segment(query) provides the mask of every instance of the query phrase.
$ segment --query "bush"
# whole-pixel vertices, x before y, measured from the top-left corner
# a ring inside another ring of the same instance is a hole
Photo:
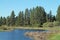
[[[55,26],[60,26],[60,22],[56,21],[54,21],[53,24]]]
[[[53,22],[47,22],[43,24],[43,27],[53,27]]]
[[[35,24],[32,26],[37,27],[39,26],[39,24]]]
[[[32,27],[42,27],[42,25],[40,24],[33,24]]]

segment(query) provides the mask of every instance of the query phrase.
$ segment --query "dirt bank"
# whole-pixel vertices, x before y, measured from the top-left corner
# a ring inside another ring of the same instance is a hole
[[[25,36],[32,38],[34,40],[46,40],[50,37],[48,36],[51,36],[51,34],[54,34],[59,32],[59,30],[55,30],[51,31],[47,31],[43,32],[45,31],[41,32],[36,31],[38,32],[27,32],[26,31]]]

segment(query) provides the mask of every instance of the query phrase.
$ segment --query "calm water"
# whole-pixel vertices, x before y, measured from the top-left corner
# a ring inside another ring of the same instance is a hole
[[[0,40],[33,40],[31,39],[30,38],[25,36],[24,33],[29,32],[27,31],[32,32],[38,31],[41,32],[45,30],[37,30],[31,29],[33,30],[27,29],[17,29],[13,30],[9,32],[0,32]]]

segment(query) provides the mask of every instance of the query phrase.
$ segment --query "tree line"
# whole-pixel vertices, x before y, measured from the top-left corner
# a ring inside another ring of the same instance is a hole
[[[2,17],[1,15],[0,20],[0,26],[4,25],[9,26],[35,26],[42,27],[43,24],[47,22],[49,22],[60,21],[60,5],[57,10],[57,15],[55,16],[56,15],[52,15],[52,13],[51,9],[49,13],[48,14],[42,6],[37,6],[37,7],[30,9],[26,8],[25,11],[24,13],[24,11],[20,11],[18,14],[18,16],[16,16],[14,10],[12,10],[11,15],[6,17]]]

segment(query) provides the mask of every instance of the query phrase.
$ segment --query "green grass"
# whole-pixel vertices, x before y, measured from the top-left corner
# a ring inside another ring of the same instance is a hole
[[[60,40],[60,33],[58,34],[56,34],[50,37],[49,40]]]

